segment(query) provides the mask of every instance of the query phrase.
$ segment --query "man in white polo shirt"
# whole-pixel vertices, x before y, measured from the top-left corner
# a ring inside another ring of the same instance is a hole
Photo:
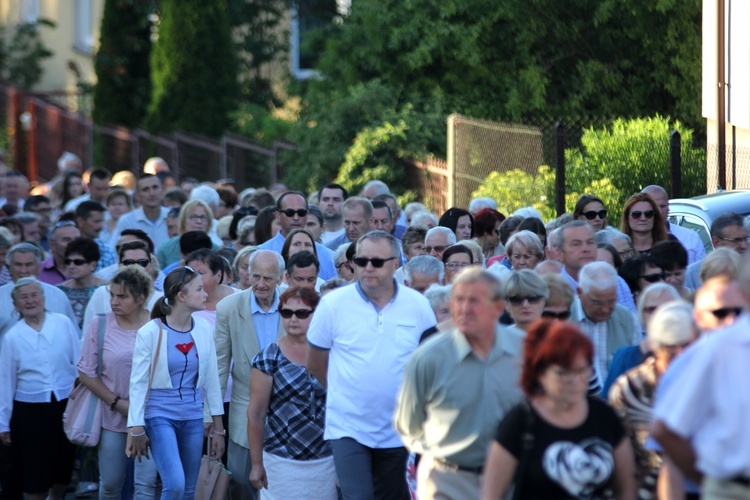
[[[331,442],[338,479],[344,498],[409,499],[405,476],[405,467],[408,453],[392,424],[396,398],[407,361],[417,346],[422,333],[437,323],[428,301],[418,292],[397,284],[393,277],[399,262],[400,248],[397,240],[386,231],[371,231],[359,239],[354,260],[357,283],[330,292],[320,301],[308,333],[307,368],[320,382],[329,387],[327,403],[325,438]]]

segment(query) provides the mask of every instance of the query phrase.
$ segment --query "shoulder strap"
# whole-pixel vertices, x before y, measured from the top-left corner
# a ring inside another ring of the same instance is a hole
[[[151,371],[149,379],[148,388],[145,400],[145,404],[147,405],[150,394],[152,384],[155,374],[157,363],[159,357],[162,340],[163,330],[162,323],[161,319],[156,318],[159,326],[159,334],[156,348],[154,356],[152,360]]]
[[[521,456],[514,477],[514,485],[513,500],[520,500],[522,497],[522,482],[530,461],[531,455],[531,450],[534,444],[534,440],[533,427],[535,422],[535,418],[528,399],[524,397],[520,405],[524,413],[522,440],[522,447]]]
[[[106,328],[106,314],[99,313],[97,314],[98,318],[98,352],[97,373],[97,377],[101,379],[102,372],[102,368],[103,344]]]

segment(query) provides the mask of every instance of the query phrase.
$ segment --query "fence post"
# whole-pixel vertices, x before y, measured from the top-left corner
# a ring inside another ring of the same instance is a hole
[[[455,197],[456,193],[455,189],[456,179],[456,159],[455,138],[458,114],[452,114],[448,116],[447,125],[447,166],[448,166],[446,187],[447,189],[447,204],[449,208],[455,206]]]
[[[221,152],[219,157],[220,167],[220,171],[221,177],[219,178],[225,179],[228,177],[227,172],[227,144],[226,137],[227,136],[223,135],[220,141]]]
[[[565,183],[565,140],[564,127],[560,121],[555,123],[554,130],[555,164],[556,169],[555,184],[555,202],[557,214],[559,216],[565,213],[565,196],[566,192]]]
[[[681,134],[676,130],[672,130],[670,133],[670,171],[671,189],[670,198],[678,198],[682,197],[682,182],[681,169],[682,165],[681,156]]]
[[[38,113],[36,103],[32,97],[27,100],[27,110],[31,118],[30,123],[30,127],[28,131],[27,158],[28,165],[27,176],[30,181],[35,181],[38,179],[37,128]]]

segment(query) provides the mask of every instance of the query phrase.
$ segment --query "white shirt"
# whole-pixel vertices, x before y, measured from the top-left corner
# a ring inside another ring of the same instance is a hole
[[[326,413],[325,440],[350,437],[365,446],[373,448],[387,448],[404,446],[401,440],[392,423],[398,393],[407,361],[418,345],[422,333],[437,322],[427,299],[416,291],[397,284],[395,297],[381,310],[363,294],[361,286],[357,284],[337,289],[324,296],[317,308],[307,335],[308,341],[313,348],[329,350],[328,387]]]
[[[705,247],[697,232],[687,228],[674,224],[669,223],[669,232],[676,237],[685,248],[688,254],[688,265],[702,261],[706,256]]]
[[[80,342],[76,325],[67,316],[48,312],[40,333],[28,326],[25,321],[19,322],[6,333],[0,352],[0,394],[0,432],[8,432],[14,400],[34,403],[51,402],[52,393],[58,401],[67,398],[77,374],[77,366],[80,350]]]
[[[334,231],[324,231],[321,235],[321,242],[326,245],[328,242],[333,240],[343,235],[346,229],[342,227],[340,230]]]
[[[98,314],[105,314],[112,311],[110,301],[110,288],[108,284],[97,288],[92,295],[88,303],[84,313],[83,326],[83,332],[87,331],[91,320]],[[163,292],[157,291],[153,291],[147,305],[147,309],[151,311],[156,301],[163,296]]]
[[[123,230],[128,229],[141,229],[150,237],[154,244],[154,248],[157,248],[169,240],[166,221],[166,218],[169,212],[169,208],[160,206],[161,212],[159,219],[155,222],[150,221],[146,216],[142,207],[121,216],[113,233],[110,244],[114,249],[118,241]]]
[[[69,299],[65,293],[55,286],[41,282],[45,297],[45,310],[67,316],[73,323],[76,331],[80,338],[80,331],[78,331],[78,320],[73,310]],[[12,282],[0,287],[0,314],[10,315],[13,325],[21,320],[20,316],[14,308],[11,293],[15,284]]]
[[[733,325],[703,336],[672,362],[660,382],[654,409],[654,418],[662,421],[675,433],[691,441],[697,456],[696,468],[709,477],[727,479],[739,475],[750,478],[750,427],[747,422],[750,410],[750,316],[743,314]]]

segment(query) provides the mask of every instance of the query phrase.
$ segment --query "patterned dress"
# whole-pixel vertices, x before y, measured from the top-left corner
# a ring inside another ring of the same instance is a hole
[[[83,329],[83,320],[86,307],[94,292],[100,285],[93,286],[91,287],[77,288],[60,285],[57,286],[66,294],[70,302],[76,317],[79,329]]]
[[[642,499],[655,499],[657,478],[662,462],[661,457],[656,453],[646,448],[646,442],[649,436],[655,395],[657,383],[657,377],[654,357],[649,357],[646,361],[625,373],[616,380],[610,391],[609,398],[612,406],[625,424],[636,457],[637,498]]]

